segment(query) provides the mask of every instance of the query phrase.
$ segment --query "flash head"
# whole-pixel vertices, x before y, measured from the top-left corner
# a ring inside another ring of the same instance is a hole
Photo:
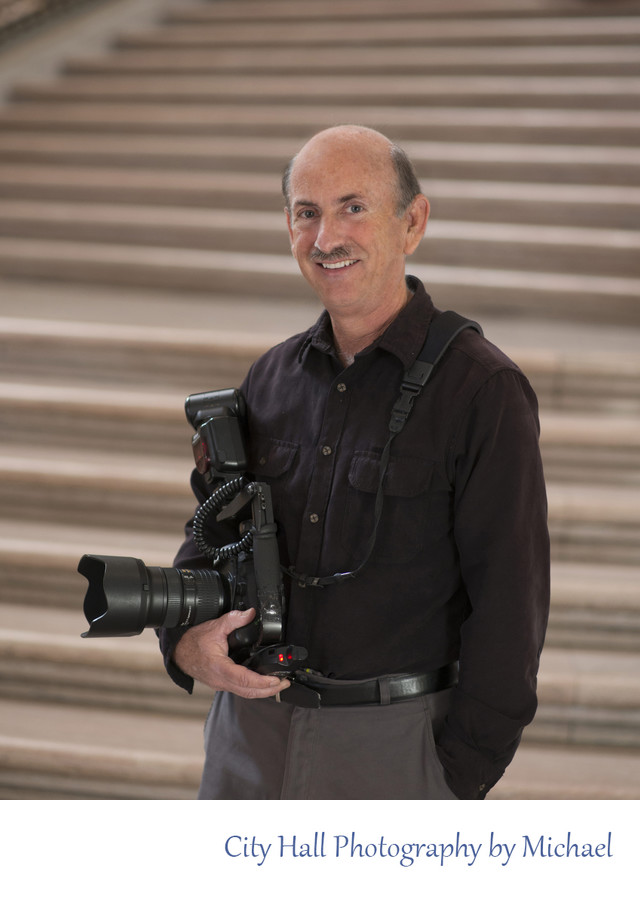
[[[188,421],[196,431],[192,439],[192,446],[197,470],[209,483],[244,473],[247,468],[247,461],[243,428],[246,412],[245,400],[240,391],[233,389],[227,389],[193,394],[186,398],[185,410]]]

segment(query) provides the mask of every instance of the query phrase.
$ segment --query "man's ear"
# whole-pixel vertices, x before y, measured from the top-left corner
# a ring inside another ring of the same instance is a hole
[[[405,255],[411,255],[416,249],[421,241],[426,229],[430,208],[429,200],[422,194],[418,194],[412,201],[405,214],[408,220],[408,227],[405,242],[405,246],[404,251]]]
[[[295,258],[293,233],[291,223],[291,217],[289,209],[285,206],[284,211],[285,213],[291,248],[292,252]]]

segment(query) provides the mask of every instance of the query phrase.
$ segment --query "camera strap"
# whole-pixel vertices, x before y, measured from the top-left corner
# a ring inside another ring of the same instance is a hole
[[[400,388],[400,393],[393,407],[388,427],[389,436],[381,456],[379,478],[374,507],[374,526],[363,560],[355,570],[343,573],[338,573],[325,577],[313,577],[297,573],[293,568],[285,569],[286,573],[298,582],[299,586],[323,587],[336,584],[356,577],[369,561],[375,545],[384,502],[384,481],[389,463],[391,446],[394,439],[403,429],[408,419],[416,399],[420,394],[432,375],[434,369],[452,342],[464,329],[471,328],[483,335],[482,327],[476,322],[466,318],[453,311],[447,311],[440,313],[436,313],[429,327],[426,339],[415,361],[410,368],[405,371]]]

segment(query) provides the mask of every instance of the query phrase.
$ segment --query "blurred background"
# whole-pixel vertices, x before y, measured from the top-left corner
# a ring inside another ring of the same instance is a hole
[[[408,149],[433,206],[427,236],[408,269],[423,279],[437,306],[470,315],[526,371],[539,396],[553,548],[553,604],[540,678],[540,708],[517,757],[490,799],[640,799],[640,3],[627,0],[292,0],[0,0],[0,797],[21,799],[194,798],[202,762],[201,731],[211,695],[200,689],[190,698],[166,678],[153,633],[130,639],[82,641],[84,581],[75,570],[84,552],[138,556],[148,564],[170,566],[193,505],[188,483],[192,460],[183,399],[191,392],[238,385],[253,359],[277,340],[308,327],[320,313],[290,255],[279,190],[281,169],[306,138],[324,126],[352,121],[378,128]]]

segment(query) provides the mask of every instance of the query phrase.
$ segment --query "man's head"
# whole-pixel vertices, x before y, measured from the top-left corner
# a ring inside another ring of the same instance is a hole
[[[363,136],[367,134],[383,137],[388,147],[396,178],[397,213],[400,217],[415,197],[422,192],[421,187],[413,166],[405,151],[399,146],[389,141],[376,131],[361,126],[347,126],[357,132],[362,132]],[[285,208],[290,211],[291,207],[290,198],[290,190],[291,172],[297,158],[297,154],[289,162],[284,171],[282,179],[282,191],[285,202]],[[320,133],[326,133],[329,137],[332,132],[337,132],[348,127],[340,126]]]
[[[416,249],[424,233],[429,207],[406,155],[379,132],[358,126],[346,125],[323,130],[306,143],[288,166],[283,179],[287,219],[293,252],[302,272],[331,314],[368,314],[374,307],[387,303],[393,308],[406,300],[404,276],[405,258]]]

